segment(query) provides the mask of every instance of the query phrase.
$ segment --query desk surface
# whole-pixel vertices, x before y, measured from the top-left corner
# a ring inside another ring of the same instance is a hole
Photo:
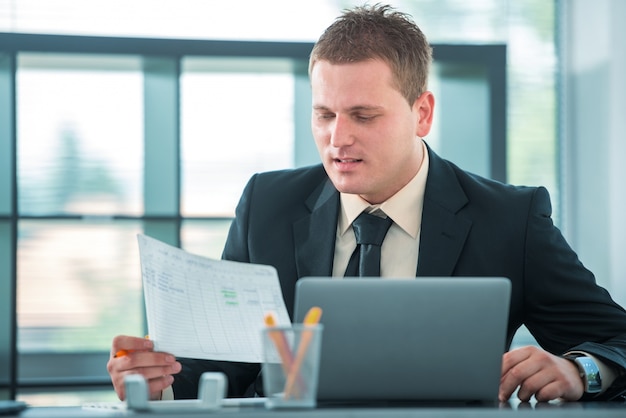
[[[495,407],[443,406],[439,407],[425,406],[408,407],[404,406],[392,407],[329,407],[298,411],[288,410],[268,410],[263,407],[224,408],[218,411],[187,412],[183,414],[171,412],[167,413],[140,413],[124,410],[101,409],[74,407],[32,407],[23,411],[14,417],[39,418],[84,418],[99,417],[154,416],[160,418],[200,417],[259,418],[273,417],[340,418],[356,417],[363,418],[383,417],[388,418],[458,418],[462,417],[477,418],[491,418],[508,417],[522,418],[526,417],[565,418],[579,418],[583,417],[604,418],[626,418],[626,403],[550,403],[544,404],[505,404]]]

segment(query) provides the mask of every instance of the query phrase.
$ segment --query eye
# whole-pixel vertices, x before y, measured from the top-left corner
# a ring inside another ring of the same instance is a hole
[[[334,118],[336,116],[332,113],[328,112],[324,112],[322,113],[318,113],[317,116],[318,119],[326,120]]]
[[[355,114],[354,117],[357,121],[362,122],[369,122],[375,119],[376,116],[372,115]]]

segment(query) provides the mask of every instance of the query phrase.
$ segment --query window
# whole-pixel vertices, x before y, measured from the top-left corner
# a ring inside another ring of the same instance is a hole
[[[187,57],[182,60],[181,90],[181,214],[184,218],[181,227],[181,246],[188,251],[216,258],[220,257],[227,231],[241,192],[250,176],[256,172],[294,167],[294,113],[295,77],[292,61],[283,59],[231,59]]]
[[[21,394],[35,404],[50,401],[45,395],[29,395],[29,388],[45,387],[52,377],[56,385],[80,386],[108,385],[105,365],[112,337],[118,334],[143,335],[145,329],[136,234],[144,233],[194,252],[219,258],[241,189],[253,172],[292,167],[299,158],[294,146],[296,103],[310,102],[309,96],[299,97],[301,78],[311,44],[270,45],[269,57],[258,57],[257,43],[239,43],[244,58],[179,57],[181,46],[194,49],[193,43],[183,42],[160,57],[142,55],[142,48],[149,50],[151,40],[136,40],[139,53],[120,55],[109,51],[126,47],[128,40],[113,40],[98,54],[103,45],[89,45],[90,54],[66,52],[67,38],[62,38],[57,46],[47,44],[45,52],[19,52],[13,55],[16,64],[3,67],[3,78],[16,98],[0,115],[15,114],[16,128],[2,133],[8,138],[15,134],[15,169],[16,206],[7,205],[2,221],[9,229],[1,241],[16,258],[18,382]],[[11,225],[15,225],[16,250],[10,249]],[[264,103],[253,114],[249,114],[251,103]],[[2,201],[11,201],[6,189]],[[10,151],[10,140],[2,148]],[[92,40],[72,38],[87,43]]]
[[[218,258],[241,190],[252,173],[301,165],[317,159],[315,149],[302,147],[298,142],[313,142],[307,134],[296,139],[297,130],[308,130],[310,92],[303,92],[301,84],[306,75],[306,56],[312,44],[294,44],[300,49],[290,57],[227,58],[165,55],[157,58],[138,55],[43,53],[20,53],[16,62],[17,163],[17,294],[19,371],[18,382],[23,387],[41,387],[53,375],[56,382],[72,386],[84,381],[94,385],[107,383],[104,367],[112,337],[119,334],[143,335],[144,325],[136,236],[142,232],[199,254]],[[439,89],[478,89],[482,95],[483,122],[476,127],[465,124],[465,131],[492,138],[478,154],[488,175],[494,155],[484,156],[493,143],[504,143],[504,79],[485,75],[504,72],[504,48],[479,47],[464,58],[456,58],[466,47],[441,46],[436,53],[448,72],[441,70],[432,74]],[[500,119],[500,129],[486,134],[489,119]],[[193,44],[182,41],[174,48],[178,53]],[[151,40],[136,40],[139,49],[149,47]],[[445,149],[448,139],[438,138],[436,145]],[[461,71],[468,63],[481,71]],[[78,356],[84,363],[81,368],[72,367]],[[71,98],[62,105],[56,104],[60,97]],[[487,100],[492,91],[498,99]],[[449,110],[462,118],[464,112]],[[282,51],[279,44],[272,51]]]
[[[181,212],[183,216],[234,216],[234,209],[245,184],[253,173],[294,167],[294,84],[293,64],[288,60],[218,59],[189,57],[183,59],[181,79],[181,145],[182,177]]]
[[[122,325],[122,332],[141,332],[140,306],[135,302],[141,293],[140,282],[136,279],[137,252],[127,239],[140,230],[140,224],[111,222],[108,218],[115,215],[137,216],[142,210],[142,181],[143,139],[142,78],[138,58],[100,57],[21,54],[18,59],[17,82],[17,141],[18,227],[17,269],[18,275],[17,298],[18,341],[21,352],[99,350],[111,337],[115,322]],[[134,304],[120,304],[120,298],[130,297]],[[124,311],[124,306],[135,306],[133,316]]]
[[[0,95],[0,290],[0,306],[11,307],[14,283],[17,291],[20,396],[50,392],[51,378],[75,405],[79,385],[83,389],[108,387],[105,365],[111,337],[118,333],[144,334],[138,259],[134,235],[142,232],[200,254],[219,258],[235,204],[245,183],[253,172],[310,164],[318,161],[309,128],[310,98],[306,65],[311,43],[344,7],[362,2],[311,1],[219,2],[220,14],[210,13],[218,3],[204,0],[184,0],[167,7],[141,7],[142,2],[92,1],[89,6],[70,0],[55,3],[33,0],[14,0],[0,5],[0,31],[12,32],[0,35],[0,88],[15,95]],[[441,0],[391,3],[412,14],[436,46],[432,88],[437,90],[441,123],[428,141],[445,157],[456,158],[457,145],[467,146],[473,153],[460,153],[475,170],[517,183],[548,185],[558,210],[554,75],[554,4],[540,0],[522,2]],[[482,61],[468,66],[479,50],[507,48],[507,100],[494,103],[487,85],[494,78]],[[11,316],[0,314],[0,361],[14,359]],[[484,107],[507,113],[507,121],[473,118],[471,127],[463,122],[469,111]],[[16,388],[11,369],[0,371],[0,397]],[[448,46],[464,64],[452,63],[442,59]],[[467,100],[452,102],[445,97],[461,88]],[[174,39],[110,38],[106,36],[151,36]],[[306,18],[286,20],[275,9]],[[51,398],[30,398],[32,403],[51,403]],[[470,109],[472,96],[479,98],[480,105]],[[271,109],[258,102],[273,98]],[[124,7],[124,19],[114,12]],[[485,140],[497,136],[506,143]],[[65,35],[100,35],[87,38]]]

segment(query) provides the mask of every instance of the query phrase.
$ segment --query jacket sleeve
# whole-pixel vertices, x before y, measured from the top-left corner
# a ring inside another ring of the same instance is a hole
[[[525,292],[524,311],[526,315],[524,322],[539,344],[548,351],[554,354],[561,355],[568,351],[579,350],[596,356],[622,374],[626,373],[626,311],[614,301],[606,290],[597,284],[594,275],[584,267],[574,251],[567,243],[559,230],[552,224],[550,199],[545,188],[538,188],[534,195],[528,219],[527,230],[524,281]],[[602,394],[606,397],[614,397],[626,393],[626,379],[618,378],[610,389]]]
[[[250,213],[250,207],[254,186],[256,182],[257,175],[253,175],[245,187],[235,211],[235,217],[230,227],[228,235],[222,255],[222,259],[243,262],[250,262],[248,243],[248,225]]]

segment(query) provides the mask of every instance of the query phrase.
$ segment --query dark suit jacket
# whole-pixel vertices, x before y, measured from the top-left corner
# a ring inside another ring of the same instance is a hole
[[[611,364],[626,370],[626,311],[612,301],[607,292],[596,284],[593,274],[584,267],[551,220],[551,206],[548,193],[544,188],[510,186],[467,173],[429,150],[430,162],[424,200],[417,276],[505,276],[512,281],[512,293],[507,346],[517,330],[524,323],[544,350],[559,355],[571,350],[584,350]],[[289,314],[293,314],[295,282],[303,276],[331,276],[338,214],[340,204],[339,195],[321,166],[258,174],[252,177],[243,193],[224,249],[223,258],[237,261],[273,265],[278,271],[284,298]],[[197,378],[205,370],[223,370],[229,377],[229,396],[251,395],[249,388],[260,370],[256,364],[183,360],[184,366],[174,385],[175,397],[197,397]],[[620,378],[609,396],[626,390],[626,381]]]

